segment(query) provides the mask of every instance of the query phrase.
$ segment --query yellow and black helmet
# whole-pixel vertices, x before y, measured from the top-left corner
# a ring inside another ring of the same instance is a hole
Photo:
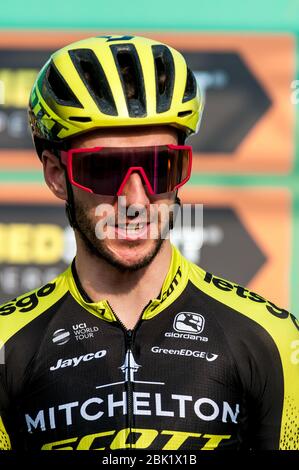
[[[187,66],[185,59],[178,51],[164,44],[147,38],[127,35],[129,36],[98,36],[75,42],[55,52],[41,70],[32,89],[29,105],[29,118],[32,132],[35,143],[40,139],[58,143],[81,133],[104,127],[160,125],[170,125],[180,129],[187,136],[197,131],[203,108],[203,101],[193,73]]]

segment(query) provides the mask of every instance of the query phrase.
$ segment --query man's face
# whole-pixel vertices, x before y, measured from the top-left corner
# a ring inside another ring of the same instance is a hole
[[[165,231],[169,225],[169,214],[165,208],[172,206],[175,201],[175,192],[156,195],[150,195],[141,174],[137,171],[131,173],[122,190],[121,198],[116,196],[103,196],[90,193],[73,186],[76,220],[79,227],[76,231],[76,235],[92,255],[105,260],[121,271],[134,271],[148,265],[156,255],[165,241]],[[168,127],[152,127],[135,131],[131,129],[99,131],[83,135],[73,140],[72,147],[77,148],[110,147],[137,147],[172,144],[177,144],[177,136],[176,131]],[[118,168],[111,168],[112,172],[117,172]]]

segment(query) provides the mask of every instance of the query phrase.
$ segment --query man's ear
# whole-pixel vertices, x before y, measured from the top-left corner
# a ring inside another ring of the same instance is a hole
[[[57,156],[45,149],[42,154],[42,160],[43,166],[44,176],[46,183],[54,195],[59,198],[66,201],[67,199],[67,192],[65,176],[65,170],[63,166]]]

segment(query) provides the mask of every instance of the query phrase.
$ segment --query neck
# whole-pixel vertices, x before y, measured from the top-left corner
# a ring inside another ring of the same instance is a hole
[[[133,328],[137,321],[143,309],[151,299],[158,297],[165,278],[168,272],[171,262],[172,250],[171,245],[169,240],[164,240],[160,250],[148,266],[132,272],[128,271],[122,271],[111,265],[105,260],[92,255],[86,248],[82,241],[77,238],[77,251],[75,263],[80,282],[84,290],[94,302],[105,299],[107,300],[117,316],[127,328]]]

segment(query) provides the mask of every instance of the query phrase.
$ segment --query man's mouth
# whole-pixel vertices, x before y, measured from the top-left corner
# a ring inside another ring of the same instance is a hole
[[[150,237],[148,231],[150,224],[146,222],[131,222],[129,223],[119,224],[115,224],[114,231],[116,235],[116,238],[131,241],[139,239],[146,239]]]
[[[132,222],[128,224],[119,224],[116,226],[122,230],[126,230],[129,233],[135,233],[143,229],[148,224],[144,222],[140,222],[134,223]]]

